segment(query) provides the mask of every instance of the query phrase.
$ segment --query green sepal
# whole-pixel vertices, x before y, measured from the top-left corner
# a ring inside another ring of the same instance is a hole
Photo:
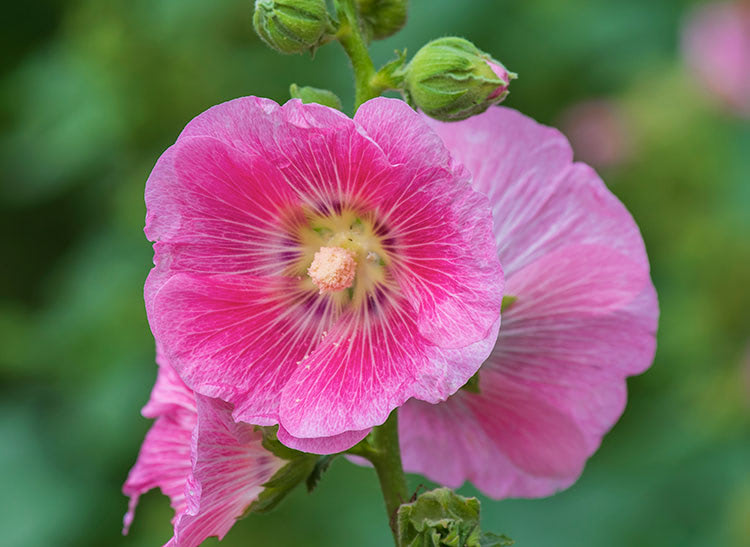
[[[502,534],[498,535],[491,532],[482,532],[480,539],[480,547],[508,547],[514,545],[514,540]]]
[[[447,488],[439,488],[420,495],[414,502],[401,505],[397,511],[398,543],[399,547],[498,547],[512,544],[512,541],[505,537],[481,532],[479,523],[480,505],[478,498],[467,498],[459,495]]]
[[[501,313],[503,313],[513,305],[518,299],[518,296],[506,295],[502,297],[501,309]]]
[[[297,486],[308,478],[313,471],[320,457],[316,455],[304,453],[287,447],[278,440],[276,433],[278,426],[272,427],[259,427],[263,434],[262,446],[270,452],[288,462],[281,468],[263,485],[263,489],[256,500],[249,507],[247,513],[266,513],[273,509]]]
[[[300,87],[296,84],[291,84],[289,90],[291,99],[300,99],[304,104],[315,103],[330,107],[340,111],[344,110],[343,109],[342,103],[338,96],[331,91],[324,89],[307,86]]]
[[[317,486],[322,476],[328,469],[333,461],[339,454],[331,454],[319,457],[310,473],[307,477],[306,482],[307,491],[312,492]]]
[[[471,393],[476,393],[476,394],[480,393],[480,387],[479,380],[480,382],[479,374],[478,370],[462,387],[461,389],[467,391]]]
[[[383,90],[403,90],[405,83],[407,56],[407,49],[401,51],[395,50],[396,57],[382,66],[373,78],[373,86]]]

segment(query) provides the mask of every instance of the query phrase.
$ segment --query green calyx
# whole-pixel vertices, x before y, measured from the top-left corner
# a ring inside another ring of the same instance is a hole
[[[329,90],[306,86],[301,87],[296,84],[291,84],[289,92],[292,99],[299,99],[304,103],[315,103],[323,105],[342,111],[343,109],[341,101],[338,96]]]
[[[467,498],[459,495],[447,488],[440,488],[421,494],[414,502],[401,505],[397,513],[398,539],[398,547],[501,547],[513,545],[513,541],[505,536],[481,532],[479,520],[480,512],[480,504],[477,498]]]
[[[445,37],[428,43],[420,49],[406,68],[405,93],[408,102],[429,116],[444,121],[458,121],[483,112],[491,105],[499,103],[505,98],[510,81],[517,76],[506,70],[501,63],[479,49],[467,40],[455,37]]]
[[[247,513],[266,513],[273,509],[293,490],[303,482],[307,482],[309,491],[313,488],[322,474],[330,463],[330,461],[321,462],[322,458],[316,455],[304,453],[287,447],[279,441],[276,434],[278,427],[259,427],[263,434],[262,446],[275,456],[287,462],[263,485],[263,489],[256,500],[248,508]],[[324,468],[319,469],[323,464]]]
[[[380,40],[392,35],[399,31],[404,25],[407,19],[408,5],[408,0],[356,0],[357,8],[360,16],[363,29],[368,39]]]
[[[302,53],[306,51],[313,51],[325,42],[329,34],[335,31],[328,13],[325,0],[256,0],[253,18],[253,25],[258,35],[269,47],[285,54]]]

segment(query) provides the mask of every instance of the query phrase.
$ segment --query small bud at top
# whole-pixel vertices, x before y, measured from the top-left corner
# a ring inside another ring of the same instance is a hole
[[[362,20],[365,32],[370,39],[383,39],[394,34],[402,28],[406,22],[408,6],[408,0],[356,0],[360,16]]]
[[[313,49],[320,45],[327,32],[333,30],[327,10],[325,0],[256,0],[253,21],[254,28],[261,39],[270,47],[284,54],[300,53]]]
[[[464,39],[453,37],[445,37],[430,42],[419,50],[407,67],[406,71],[405,88],[407,100],[429,116],[444,121],[458,121],[483,112],[491,105],[500,103],[507,95],[510,81],[518,76],[509,71],[499,62],[477,48],[470,42]]]

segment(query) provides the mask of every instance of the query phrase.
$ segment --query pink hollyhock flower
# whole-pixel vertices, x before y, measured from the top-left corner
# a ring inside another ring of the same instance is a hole
[[[154,335],[181,378],[195,392],[232,403],[234,420],[261,425],[280,424],[279,439],[294,448],[317,453],[335,452],[351,447],[410,397],[436,403],[458,390],[488,357],[498,332],[503,276],[493,245],[491,212],[487,198],[471,189],[466,172],[456,167],[437,135],[404,102],[380,98],[364,103],[353,120],[332,109],[293,100],[281,107],[268,99],[246,97],[215,106],[194,119],[158,161],[146,185],[146,235],[155,242],[155,265],[145,287],[146,309]]]
[[[730,108],[743,117],[750,117],[750,5],[742,2],[732,3],[710,3],[699,6],[691,13],[685,25],[683,35],[683,50],[689,65],[702,85]]]
[[[158,486],[170,499],[175,512],[173,537],[166,545],[177,547],[195,547],[211,536],[222,538],[263,489],[263,485],[286,463],[264,449],[261,443],[263,435],[250,425],[235,423],[231,417],[231,408],[227,403],[196,395],[181,381],[171,367],[158,358],[160,364],[158,377],[149,402],[143,409],[143,416],[157,419],[146,436],[136,463],[130,472],[122,491],[130,497],[129,509],[124,518],[124,533],[128,532],[140,494]]]
[[[578,478],[586,461],[621,414],[626,401],[626,377],[646,370],[654,355],[658,308],[644,245],[634,220],[589,166],[572,162],[572,150],[563,135],[510,109],[496,107],[479,116],[452,124],[431,123],[450,151],[473,175],[476,188],[488,195],[493,207],[495,240],[507,281],[503,324],[493,352],[479,372],[478,393],[463,389],[440,405],[410,400],[400,411],[400,434],[405,468],[453,488],[468,480],[494,498],[544,496],[571,485]]]
[[[570,140],[577,158],[584,162],[597,167],[609,167],[618,165],[628,160],[632,153],[632,131],[625,116],[617,104],[607,100],[600,99],[586,101],[573,105],[562,114],[561,127],[564,133]]]

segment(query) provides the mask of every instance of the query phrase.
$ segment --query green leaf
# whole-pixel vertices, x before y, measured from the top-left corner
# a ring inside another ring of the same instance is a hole
[[[480,504],[477,498],[467,498],[459,495],[446,487],[421,494],[414,502],[400,506],[397,513],[398,537],[399,547],[500,547],[512,545],[513,541],[504,536],[490,533],[481,534],[479,521],[480,513]]]

